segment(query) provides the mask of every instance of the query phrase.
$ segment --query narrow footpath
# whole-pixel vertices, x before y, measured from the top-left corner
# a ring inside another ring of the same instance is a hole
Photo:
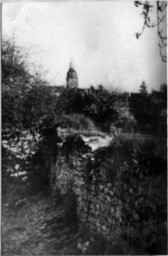
[[[56,205],[55,199],[48,196],[40,195],[25,197],[22,195],[18,195],[16,190],[19,190],[13,186],[2,198],[2,219],[1,217],[2,225],[2,254],[7,256],[12,255],[46,255],[78,255],[82,253],[77,247],[78,239],[78,235],[77,230],[74,224],[69,225],[64,217],[64,208],[60,205]]]

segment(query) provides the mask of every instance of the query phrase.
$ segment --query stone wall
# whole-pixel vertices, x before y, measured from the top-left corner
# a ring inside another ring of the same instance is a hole
[[[71,151],[68,155],[60,148],[57,158],[56,169],[56,187],[59,187],[61,193],[66,193],[71,187],[77,197],[77,210],[80,222],[88,226],[91,232],[99,234],[113,244],[120,242],[123,246],[125,253],[129,253],[130,245],[139,249],[138,253],[142,253],[148,249],[150,253],[150,247],[157,242],[165,244],[166,238],[165,233],[166,225],[166,195],[167,179],[166,172],[156,175],[151,176],[147,175],[142,177],[133,172],[135,166],[130,166],[125,159],[121,157],[122,161],[121,160],[117,166],[116,161],[117,156],[114,153],[109,160],[105,153],[107,149],[105,148],[99,151],[93,153],[88,149],[83,153],[78,150]],[[127,241],[129,246],[127,247],[123,241]],[[163,255],[165,249],[162,250]],[[102,157],[101,161],[98,160]],[[105,157],[103,159],[103,153]],[[162,239],[160,236],[162,233]]]

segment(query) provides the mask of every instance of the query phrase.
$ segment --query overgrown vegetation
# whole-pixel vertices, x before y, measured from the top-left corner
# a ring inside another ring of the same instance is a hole
[[[167,86],[168,85],[164,84],[160,86],[160,91],[155,91],[153,90],[151,94],[148,94],[147,89],[145,82],[144,81],[140,87],[140,93],[138,94],[132,94],[129,101],[130,101],[130,110],[134,117],[137,122],[137,126],[136,130],[142,133],[154,134],[155,135],[160,136],[164,136],[166,139],[167,131]]]
[[[67,128],[72,129],[78,131],[96,131],[97,129],[94,124],[94,123],[90,118],[85,116],[86,115],[80,114],[76,114],[73,113],[69,114],[63,114],[60,118],[64,124]]]
[[[57,98],[51,94],[51,90],[47,87],[48,83],[40,78],[40,75],[36,74],[35,75],[31,74],[30,70],[24,50],[17,46],[13,42],[8,39],[3,39],[2,42],[2,143],[4,148],[10,153],[10,157],[13,158],[19,162],[19,170],[15,170],[15,167],[9,165],[9,160],[7,170],[11,169],[13,173],[21,170],[25,172],[27,177],[35,179],[33,177],[39,178],[35,183],[40,184],[40,175],[43,179],[41,180],[42,184],[38,187],[45,188],[44,179],[47,185],[48,169],[46,173],[47,158],[45,162],[45,155],[44,151],[40,150],[44,141],[46,142],[47,136],[44,132],[45,129],[50,129],[48,124],[49,120],[53,120],[51,126],[55,123],[55,117],[54,110]]]
[[[118,227],[116,223],[116,233],[121,234],[121,238],[127,242],[126,246],[121,244],[126,254],[142,254],[147,253],[151,254],[155,253],[160,254],[166,254],[167,250],[167,236],[166,231],[167,209],[166,210],[167,202],[167,179],[166,181],[167,172],[166,141],[162,138],[154,138],[151,136],[145,136],[141,134],[134,135],[136,134],[128,135],[124,134],[116,137],[113,141],[110,146],[98,149],[94,155],[94,160],[88,160],[88,163],[86,167],[87,175],[86,183],[90,186],[94,186],[98,189],[94,199],[96,202],[96,195],[100,197],[100,191],[99,187],[105,187],[105,190],[109,191],[108,184],[112,184],[112,192],[121,208],[121,213]],[[103,236],[100,240],[103,241]]]
[[[31,74],[24,51],[6,38],[2,43],[2,195],[5,199],[11,189],[14,193],[18,189],[14,204],[9,199],[11,207],[18,208],[27,205],[27,196],[34,196],[41,192],[47,194],[52,191],[56,181],[55,168],[60,146],[64,153],[68,162],[74,151],[83,155],[92,149],[84,143],[81,134],[90,137],[95,136],[104,137],[108,135],[113,138],[111,145],[99,149],[93,153],[93,158],[86,161],[86,181],[89,185],[92,181],[92,174],[94,171],[104,184],[110,182],[117,187],[117,192],[127,204],[128,208],[123,208],[123,214],[127,215],[126,221],[132,223],[134,237],[131,241],[136,247],[141,246],[145,252],[151,254],[154,247],[158,253],[163,250],[158,249],[159,237],[156,227],[152,224],[146,231],[138,231],[134,223],[141,225],[150,220],[154,222],[159,220],[165,222],[166,189],[166,170],[167,102],[167,85],[162,85],[159,91],[153,91],[149,95],[145,81],[140,87],[139,93],[130,95],[113,91],[108,91],[100,84],[96,90],[93,86],[89,90],[71,89],[64,89],[60,96],[54,96],[46,81],[40,78],[38,74]],[[68,192],[62,197],[59,191],[55,189],[55,202],[62,206],[62,215],[61,220],[66,220],[69,226],[76,229],[78,222],[76,196],[72,188],[73,184],[69,183]],[[101,237],[93,236],[88,230],[90,239],[89,243],[82,232],[80,250],[76,253],[91,254],[107,254],[114,250],[108,242]],[[132,201],[127,202],[131,193],[136,197]],[[129,240],[133,236],[125,232],[125,238]],[[141,192],[137,191],[143,183],[144,187]],[[24,197],[20,200],[18,196],[19,192]],[[161,227],[159,232],[164,233],[164,228]],[[162,240],[163,244],[165,240],[165,233]],[[126,193],[122,190],[127,187]]]
[[[121,94],[115,91],[111,92],[107,90],[100,84],[97,89],[91,87],[88,91],[84,91],[76,89],[65,89],[59,98],[57,105],[58,112],[63,111],[67,114],[77,113],[78,114],[83,114],[87,117],[91,118],[97,127],[103,131],[108,132],[110,131],[111,124],[122,118],[120,115],[120,110],[124,108],[127,109],[128,107],[128,100],[125,94]]]
[[[92,87],[89,91],[83,91],[76,89],[65,89],[60,96],[54,96],[46,81],[42,80],[40,74],[31,74],[24,49],[19,48],[16,44],[8,39],[3,39],[2,46],[2,139],[3,147],[10,152],[15,157],[23,160],[24,170],[27,176],[35,181],[38,176],[38,179],[34,188],[44,189],[46,187],[50,188],[49,184],[52,179],[51,171],[56,160],[57,148],[56,144],[62,141],[57,134],[56,130],[58,126],[70,129],[74,133],[78,131],[81,132],[100,133],[99,129],[108,133],[111,129],[112,122],[120,127],[125,119],[130,120],[134,119],[128,114],[124,115],[124,109],[128,111],[128,101],[127,97],[116,92],[109,92],[100,85],[97,90]]]

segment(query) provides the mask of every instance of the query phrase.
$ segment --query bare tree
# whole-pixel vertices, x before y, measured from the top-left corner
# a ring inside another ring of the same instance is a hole
[[[158,42],[159,49],[161,57],[163,62],[166,62],[167,60],[167,56],[166,52],[167,46],[167,32],[166,28],[167,10],[167,1],[158,1],[154,2],[146,1],[135,1],[134,3],[136,7],[141,7],[142,9],[142,13],[144,21],[142,29],[142,31],[137,33],[136,34],[137,39],[142,35],[146,27],[147,28],[152,28],[156,27],[157,28]]]

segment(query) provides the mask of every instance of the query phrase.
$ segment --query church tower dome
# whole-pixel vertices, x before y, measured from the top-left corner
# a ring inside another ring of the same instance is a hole
[[[66,81],[66,87],[69,88],[78,88],[78,78],[77,73],[71,60],[70,65],[69,70],[68,70],[66,79],[67,83]]]

